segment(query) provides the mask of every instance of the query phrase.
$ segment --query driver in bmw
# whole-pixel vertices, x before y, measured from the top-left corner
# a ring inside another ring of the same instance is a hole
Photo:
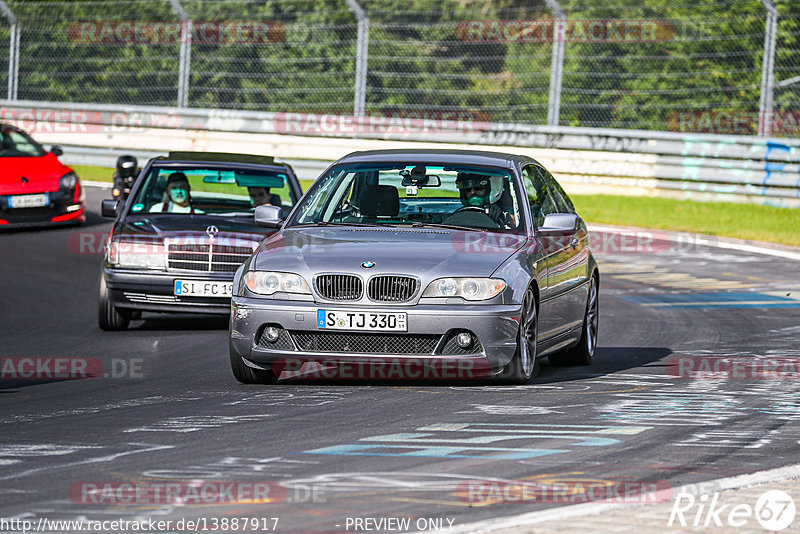
[[[481,209],[489,217],[498,224],[500,228],[509,229],[516,226],[514,218],[503,206],[503,199],[505,190],[503,177],[468,173],[458,173],[456,180],[456,186],[460,193],[460,198],[464,207],[471,207]]]

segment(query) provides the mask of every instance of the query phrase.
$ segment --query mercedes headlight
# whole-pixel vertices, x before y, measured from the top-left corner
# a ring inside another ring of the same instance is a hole
[[[135,268],[164,270],[166,267],[165,257],[166,257],[163,243],[157,242],[140,242],[118,241],[114,240],[109,243],[108,256],[108,262],[118,267],[129,268]]]
[[[488,300],[500,294],[506,287],[505,281],[501,279],[489,278],[441,278],[431,282],[423,293],[422,297],[460,297],[472,301]]]
[[[263,271],[249,271],[243,275],[243,282],[250,291],[257,294],[267,295],[271,295],[277,292],[281,292],[303,294],[311,294],[310,287],[301,275],[290,273]]]

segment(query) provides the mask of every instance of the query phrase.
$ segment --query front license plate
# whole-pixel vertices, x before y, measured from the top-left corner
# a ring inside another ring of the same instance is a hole
[[[41,194],[11,196],[8,199],[8,204],[9,208],[25,208],[44,207],[49,205],[49,194],[45,193]]]
[[[231,297],[233,282],[208,281],[196,280],[175,280],[174,287],[174,294],[177,296],[196,296],[219,297]]]
[[[317,310],[318,328],[325,329],[359,330],[368,331],[398,331],[403,332],[407,331],[407,320],[406,313],[382,313],[338,310]]]

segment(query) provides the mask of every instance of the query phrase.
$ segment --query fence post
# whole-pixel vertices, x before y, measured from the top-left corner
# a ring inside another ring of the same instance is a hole
[[[191,50],[192,22],[179,0],[169,0],[171,6],[173,11],[178,17],[181,23],[181,37],[179,62],[178,85],[178,95],[177,97],[178,107],[183,108],[188,107],[188,101],[190,78]]]
[[[8,91],[7,96],[8,100],[16,100],[18,91],[19,60],[20,32],[18,20],[4,0],[0,0],[0,10],[10,26],[9,56],[8,59]]]
[[[555,19],[553,30],[553,44],[551,65],[548,114],[547,123],[550,126],[558,126],[560,117],[560,107],[562,84],[564,55],[565,51],[565,41],[564,37],[566,29],[566,17],[557,0],[545,0],[546,5],[553,13]]]
[[[359,116],[365,113],[366,90],[368,53],[369,27],[369,21],[367,16],[356,0],[345,0],[350,10],[356,18],[358,31],[357,42],[356,68],[354,90],[354,115]]]
[[[778,13],[773,0],[761,0],[767,12],[765,31],[764,54],[762,65],[762,74],[758,126],[758,136],[767,137],[772,133],[773,116],[774,64],[775,60]]]

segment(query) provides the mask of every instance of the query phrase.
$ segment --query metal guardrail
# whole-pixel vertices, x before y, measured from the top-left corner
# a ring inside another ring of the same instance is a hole
[[[60,146],[64,151],[64,155],[60,158],[66,165],[83,165],[113,168],[118,157],[123,153],[133,155],[139,160],[141,166],[151,158],[166,155],[168,151],[146,150],[130,150],[122,148],[103,148],[61,144]],[[330,162],[318,160],[310,160],[287,158],[280,158],[282,162],[289,163],[300,180],[314,180],[326,169]],[[109,173],[109,180],[112,174]]]
[[[71,145],[64,160],[112,166],[115,153],[141,151],[143,155],[177,149],[199,149],[216,150],[223,145],[267,152],[304,170],[297,172],[305,179],[313,178],[332,160],[354,150],[445,143],[451,147],[513,151],[530,154],[547,166],[566,184],[585,191],[676,196],[689,198],[739,201],[795,207],[800,207],[800,140],[764,139],[758,137],[519,125],[438,118],[323,115],[219,110],[0,101],[0,121],[15,122],[41,140]]]

